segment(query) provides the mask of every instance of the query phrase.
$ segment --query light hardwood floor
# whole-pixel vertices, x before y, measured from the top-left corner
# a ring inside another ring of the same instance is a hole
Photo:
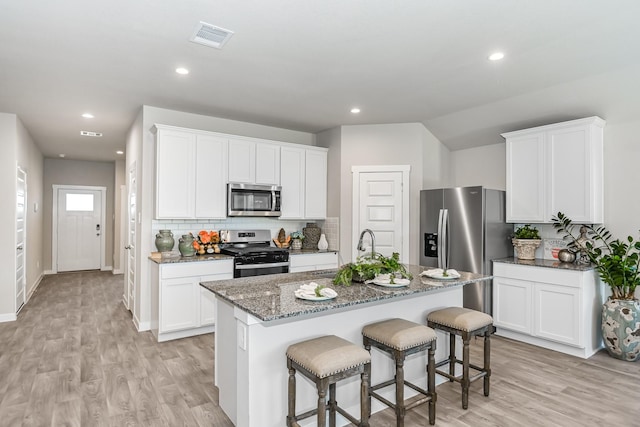
[[[84,272],[46,276],[16,322],[0,323],[0,426],[233,426],[218,406],[217,390],[213,384],[213,335],[207,335],[162,343],[155,342],[150,332],[136,333],[129,313],[121,302],[123,277],[106,272]],[[437,426],[640,426],[640,364],[618,361],[602,352],[586,360],[495,337],[492,349],[492,386],[490,398],[483,397],[481,380],[472,385],[468,411],[461,410],[459,384],[447,383],[438,386]],[[406,427],[426,426],[426,405],[410,410],[406,418]],[[373,415],[371,427],[395,426],[394,414],[389,410]],[[472,347],[472,357],[479,357],[481,350],[481,340]]]

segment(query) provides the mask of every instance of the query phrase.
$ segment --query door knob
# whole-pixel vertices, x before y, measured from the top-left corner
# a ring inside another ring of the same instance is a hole
[[[21,251],[22,249],[23,251],[23,247],[21,244],[19,247],[18,245],[16,249]]]
[[[129,250],[133,248],[129,245],[128,245],[123,248]]]

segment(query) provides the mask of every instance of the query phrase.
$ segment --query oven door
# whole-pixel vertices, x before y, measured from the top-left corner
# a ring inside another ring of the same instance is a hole
[[[281,186],[265,186],[242,184],[230,183],[228,186],[228,198],[227,202],[228,210],[228,216],[281,216],[280,206]]]
[[[249,277],[263,275],[285,273],[289,273],[289,262],[275,262],[271,263],[243,264],[236,264],[234,270],[234,278]]]

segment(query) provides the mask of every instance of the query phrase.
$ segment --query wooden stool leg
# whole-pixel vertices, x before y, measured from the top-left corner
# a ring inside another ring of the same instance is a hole
[[[336,385],[337,384],[333,383],[329,385],[329,423],[330,427],[336,427],[336,408],[337,404],[336,399]]]
[[[428,351],[428,363],[427,367],[428,385],[427,389],[431,398],[428,404],[429,420],[430,425],[435,425],[436,409],[436,402],[437,398],[435,382],[435,340],[434,342]]]
[[[491,374],[490,363],[490,345],[491,327],[489,327],[484,335],[484,370],[486,374],[484,378],[484,396],[489,396],[490,390],[490,378]]]
[[[371,398],[370,393],[371,363],[365,364],[363,373],[361,375],[361,397],[360,395],[361,408],[360,427],[369,427],[369,419],[371,412]]]
[[[456,375],[455,374],[455,368],[456,362],[455,364],[456,359],[455,352],[455,346],[456,338],[455,334],[450,332],[449,335],[449,374],[452,376]],[[449,379],[450,382],[453,382],[453,379]]]
[[[287,359],[287,364],[289,369],[288,388],[288,406],[287,427],[292,427],[295,420],[296,392],[296,380],[295,375],[296,371],[292,367],[291,360]]]
[[[469,359],[470,355],[469,353],[470,337],[466,334],[463,338],[463,372],[461,381],[462,391],[462,408],[467,410],[468,406],[469,388],[470,384],[469,375]]]
[[[317,412],[317,423],[318,427],[326,427],[326,409],[327,411],[326,403],[326,399],[327,389],[328,385],[326,380],[321,379],[316,381],[318,393]]]
[[[396,386],[396,402],[395,409],[397,422],[396,423],[396,427],[404,427],[404,417],[405,413],[404,400],[404,355],[399,352],[395,352],[396,372],[395,384]]]

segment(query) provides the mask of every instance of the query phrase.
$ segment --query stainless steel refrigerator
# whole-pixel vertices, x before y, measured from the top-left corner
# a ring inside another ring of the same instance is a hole
[[[420,194],[420,264],[426,266],[448,268],[482,274],[492,274],[492,259],[513,256],[513,249],[510,239],[513,229],[512,224],[506,224],[505,192],[477,187],[459,187],[445,189],[423,190]],[[465,307],[492,314],[492,281],[485,281],[465,285],[463,291]]]

